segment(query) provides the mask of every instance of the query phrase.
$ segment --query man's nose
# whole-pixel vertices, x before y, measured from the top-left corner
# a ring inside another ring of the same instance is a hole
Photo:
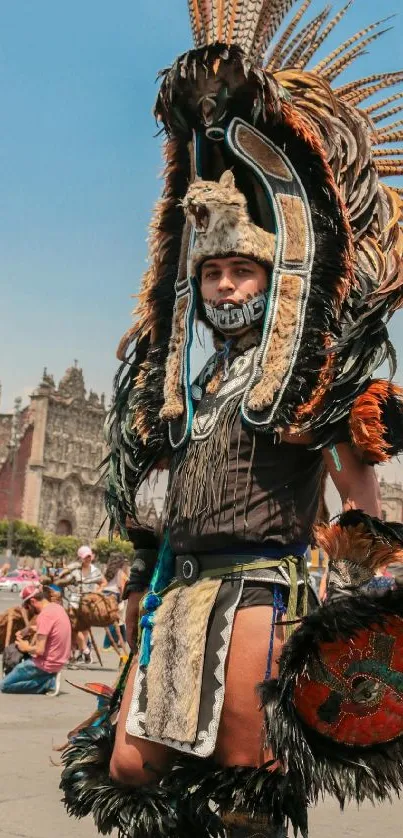
[[[224,271],[221,276],[218,285],[218,290],[224,290],[233,289],[234,285],[232,277],[230,271]]]

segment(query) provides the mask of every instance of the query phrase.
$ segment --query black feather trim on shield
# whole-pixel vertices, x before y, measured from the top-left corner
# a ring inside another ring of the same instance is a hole
[[[360,803],[367,799],[374,803],[389,799],[403,789],[403,676],[398,667],[402,657],[398,649],[402,632],[400,625],[403,615],[403,588],[383,593],[364,594],[339,599],[306,617],[285,646],[281,657],[279,679],[259,685],[258,690],[267,717],[267,736],[274,753],[286,770],[304,779],[308,799],[314,804],[320,795],[328,793],[336,798],[342,807],[350,800]],[[341,729],[347,734],[367,716],[368,730],[373,732],[373,740],[360,745],[349,740],[349,735],[340,735]],[[392,717],[386,704],[388,691],[392,696],[394,711],[394,735],[390,737],[390,721]],[[306,700],[314,711],[306,713]],[[311,719],[317,720],[318,732]],[[322,734],[328,724],[328,735]],[[340,660],[336,655],[340,644]],[[379,720],[384,717],[384,728]]]

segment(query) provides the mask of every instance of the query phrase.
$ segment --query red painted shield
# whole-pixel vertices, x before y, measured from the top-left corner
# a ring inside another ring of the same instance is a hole
[[[317,732],[340,744],[364,747],[392,741],[403,734],[403,619],[393,616],[384,625],[362,630],[352,639],[319,644],[319,660],[309,665],[298,678],[294,691],[294,703],[298,714],[304,723]]]

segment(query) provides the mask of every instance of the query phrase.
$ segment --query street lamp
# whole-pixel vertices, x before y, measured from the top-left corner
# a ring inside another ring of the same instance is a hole
[[[20,429],[20,422],[22,399],[17,397],[14,403],[14,408],[9,446],[11,453],[11,473],[9,494],[8,503],[8,516],[7,545],[6,554],[7,558],[11,558],[12,554],[14,529],[14,498],[18,461],[18,446],[21,438]]]

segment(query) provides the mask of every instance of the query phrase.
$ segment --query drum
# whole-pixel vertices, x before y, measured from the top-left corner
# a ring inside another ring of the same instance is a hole
[[[16,632],[25,628],[26,623],[24,619],[22,608],[17,606],[18,607],[13,607],[4,612],[0,616],[0,655],[4,650],[6,642],[10,643],[15,641]],[[11,635],[7,639],[7,630],[11,620]]]
[[[68,612],[72,625],[73,630],[78,631],[84,631],[92,627],[100,627],[104,628],[115,623],[119,622],[118,602],[116,597],[112,595],[107,596],[100,593],[90,593],[82,595],[78,608],[70,608]]]

